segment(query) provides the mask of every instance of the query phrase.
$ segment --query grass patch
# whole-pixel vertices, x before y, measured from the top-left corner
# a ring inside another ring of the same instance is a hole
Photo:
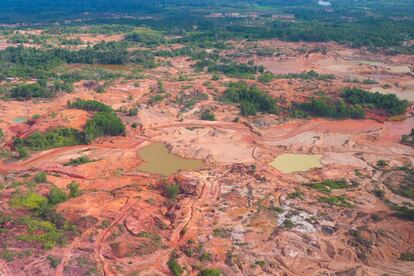
[[[335,189],[344,189],[348,186],[345,180],[325,180],[325,181],[317,183],[314,183],[310,185],[311,188],[316,190],[320,192],[325,194],[329,194]]]
[[[352,207],[352,205],[345,196],[328,196],[324,197],[321,197],[317,200],[322,203],[327,203],[331,205],[339,206],[344,207]]]
[[[63,165],[66,166],[77,166],[83,164],[94,162],[96,160],[91,159],[87,156],[85,155],[81,155],[80,157],[72,159],[69,159],[71,160]]]

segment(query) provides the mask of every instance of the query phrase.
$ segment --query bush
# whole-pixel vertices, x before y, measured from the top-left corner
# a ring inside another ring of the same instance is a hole
[[[276,100],[271,97],[264,92],[259,89],[255,86],[249,86],[244,82],[238,82],[236,83],[230,83],[228,89],[224,92],[223,99],[225,101],[237,103],[241,103],[241,114],[247,116],[256,114],[256,112],[273,113],[277,113]]]
[[[36,174],[34,178],[34,181],[37,183],[42,183],[47,181],[47,174],[43,172],[40,172]]]
[[[168,198],[174,200],[175,200],[180,190],[180,187],[179,183],[174,183],[176,184],[164,184],[164,192],[167,197]]]
[[[80,194],[79,185],[79,184],[73,181],[72,183],[71,181],[71,183],[67,185],[68,190],[69,188],[69,193],[70,197],[75,197],[79,195]]]
[[[17,150],[20,147],[26,146],[33,150],[43,150],[60,147],[77,145],[83,143],[83,134],[77,130],[69,128],[57,128],[43,133],[35,132],[24,139],[17,139],[13,142]]]
[[[326,180],[324,181],[319,183],[315,183],[311,184],[310,188],[317,190],[322,193],[326,194],[330,194],[332,189],[343,189],[347,187],[348,186],[345,180]]]
[[[331,205],[335,205],[345,207],[351,207],[352,205],[352,204],[348,202],[347,198],[344,196],[331,196],[327,197],[321,197],[317,200],[322,203],[327,203]]]
[[[76,166],[87,163],[93,162],[96,161],[89,158],[89,157],[85,155],[81,155],[80,157],[73,159],[69,159],[71,160],[63,165],[66,166]]]
[[[405,112],[409,105],[408,100],[399,100],[395,94],[382,94],[378,92],[374,93],[357,88],[345,88],[342,92],[342,97],[352,104],[372,105],[376,108],[386,111],[392,115],[396,115],[401,114]]]
[[[106,135],[112,136],[123,135],[125,134],[125,127],[121,121],[116,115],[115,113],[111,112],[99,112],[94,114],[93,118],[87,122],[84,132],[85,132],[85,138],[87,143],[91,142],[98,137]]]
[[[374,195],[379,198],[382,199],[384,198],[385,192],[385,191],[381,189],[377,189],[373,191]]]
[[[67,196],[62,190],[57,187],[52,187],[48,195],[48,200],[49,204],[54,205],[58,204],[67,200]]]
[[[43,196],[33,192],[28,192],[27,194],[13,198],[11,201],[11,205],[14,207],[22,207],[31,210],[36,210],[40,208],[43,204],[47,203],[47,199]]]
[[[403,252],[400,256],[399,260],[406,261],[414,262],[414,253],[406,252],[404,254]]]
[[[79,98],[76,99],[76,100],[72,102],[68,101],[67,105],[72,108],[76,108],[88,111],[92,111],[107,112],[112,111],[112,108],[109,106],[100,102],[93,100],[83,100]]]
[[[131,116],[136,116],[138,113],[138,108],[134,107],[135,108],[131,108],[128,112],[128,115]]]
[[[222,274],[220,270],[219,269],[211,268],[206,268],[208,269],[204,269],[198,273],[198,276],[221,276]]]
[[[200,117],[201,120],[214,121],[215,121],[215,117],[214,112],[213,114],[210,110],[207,110],[203,111]]]
[[[57,268],[58,266],[61,262],[61,260],[56,257],[50,255],[49,254],[48,259],[52,268]]]
[[[16,150],[17,151],[19,155],[19,159],[23,159],[29,156],[29,154],[25,148],[23,147],[17,147]]]
[[[302,110],[307,112],[315,116],[334,118],[342,119],[347,118],[361,119],[365,117],[365,113],[361,106],[357,104],[355,105],[348,105],[341,99],[336,101],[324,97],[317,99],[312,97],[310,101],[302,103],[297,106]]]
[[[14,87],[10,90],[10,97],[22,100],[27,100],[33,98],[49,98],[54,96],[54,95],[53,91],[49,90],[48,90],[46,86],[43,86],[37,83],[33,84],[21,84]]]
[[[174,259],[169,259],[169,262],[168,260],[167,264],[169,268],[169,269],[174,276],[180,276],[182,274],[183,270],[179,263]]]

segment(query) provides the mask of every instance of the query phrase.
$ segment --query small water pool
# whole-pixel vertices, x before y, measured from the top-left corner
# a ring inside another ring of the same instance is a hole
[[[273,167],[279,170],[284,173],[289,173],[296,172],[307,171],[313,168],[320,168],[323,166],[320,162],[322,155],[315,154],[282,154],[273,160],[270,164]]]
[[[168,176],[173,174],[181,170],[195,170],[201,168],[204,164],[202,160],[190,159],[186,159],[175,155],[170,153],[163,143],[154,143],[144,147],[138,151],[139,156],[144,160],[144,163],[139,166],[138,170],[145,172],[164,175],[164,176]]]
[[[15,123],[22,123],[27,121],[27,118],[25,117],[18,117],[13,120]]]

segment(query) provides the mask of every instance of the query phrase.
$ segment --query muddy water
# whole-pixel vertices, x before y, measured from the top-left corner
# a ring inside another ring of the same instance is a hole
[[[164,144],[158,143],[154,143],[144,147],[138,151],[139,155],[145,162],[137,168],[141,171],[168,176],[177,172],[180,170],[194,170],[203,167],[203,161],[194,159],[185,159],[170,153]]]
[[[322,167],[320,160],[322,157],[322,155],[300,154],[283,154],[274,159],[270,164],[271,166],[279,170],[284,173],[290,173],[295,172],[306,171],[312,168],[318,168]]]

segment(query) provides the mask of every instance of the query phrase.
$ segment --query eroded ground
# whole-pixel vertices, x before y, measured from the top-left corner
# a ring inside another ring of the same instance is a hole
[[[0,101],[0,126],[5,132],[0,181],[2,185],[0,208],[3,214],[24,216],[24,211],[18,211],[9,205],[14,192],[34,189],[24,184],[39,172],[47,172],[47,180],[37,184],[34,190],[46,196],[53,184],[64,190],[75,180],[82,193],[59,204],[57,209],[77,230],[65,232],[65,244],[46,251],[38,242],[17,239],[28,230],[12,217],[2,221],[1,240],[7,241],[2,254],[11,254],[10,261],[0,260],[1,275],[169,275],[168,260],[174,257],[189,275],[196,275],[201,268],[212,267],[220,269],[224,275],[334,275],[414,275],[414,263],[400,260],[401,253],[414,252],[414,223],[395,216],[392,205],[414,205],[414,199],[398,192],[402,182],[389,179],[406,179],[412,183],[409,172],[399,168],[411,168],[414,161],[414,148],[400,143],[401,135],[409,133],[414,126],[412,109],[401,119],[384,121],[383,117],[374,115],[364,120],[287,119],[282,115],[262,115],[240,118],[238,107],[215,101],[232,78],[212,80],[210,74],[193,72],[190,60],[183,57],[173,57],[168,65],[146,71],[144,77],[138,81],[117,79],[104,93],[97,93],[78,81],[73,93],[63,93],[53,100]],[[414,93],[413,56],[395,56],[388,60],[333,44],[309,45],[264,41],[260,46],[280,50],[281,55],[237,57],[242,61],[251,59],[277,74],[298,73],[312,69],[322,73],[335,74],[336,80],[297,80],[277,79],[265,84],[250,80],[275,97],[282,97],[287,102],[308,97],[322,90],[334,95],[341,87],[356,85],[343,80],[376,78],[378,85],[361,84],[366,88],[388,85],[388,89],[405,95],[411,100]],[[119,115],[127,127],[126,137],[101,138],[90,144],[35,152],[25,160],[15,161],[10,150],[12,137],[25,137],[31,133],[59,126],[82,129],[91,114],[86,111],[68,108],[66,102],[77,98],[98,100],[117,110],[140,106],[137,116]],[[153,142],[164,142],[172,153],[187,158],[202,159],[206,163],[202,169],[177,173],[165,179],[158,175],[140,172],[137,168],[142,162],[138,154],[139,149]],[[308,153],[321,154],[323,167],[305,172],[284,174],[268,164],[281,153]],[[330,179],[345,179],[347,186],[324,193],[309,184]],[[175,202],[167,198],[161,187],[166,183],[181,183]],[[167,95],[158,102],[150,102],[159,79],[163,80]],[[64,166],[67,162],[82,155],[87,156],[95,162],[75,166]],[[198,113],[205,108],[215,111],[216,121],[200,121]],[[208,96],[187,107],[178,97],[194,97],[201,92]],[[80,39],[92,43],[97,39],[117,40],[118,37],[81,37]],[[327,47],[327,54],[309,53],[314,47]],[[239,42],[242,49],[252,47],[247,43]],[[177,80],[178,74],[186,74],[186,80]],[[28,122],[16,122],[16,118],[28,118]],[[379,196],[378,190],[386,191]]]

